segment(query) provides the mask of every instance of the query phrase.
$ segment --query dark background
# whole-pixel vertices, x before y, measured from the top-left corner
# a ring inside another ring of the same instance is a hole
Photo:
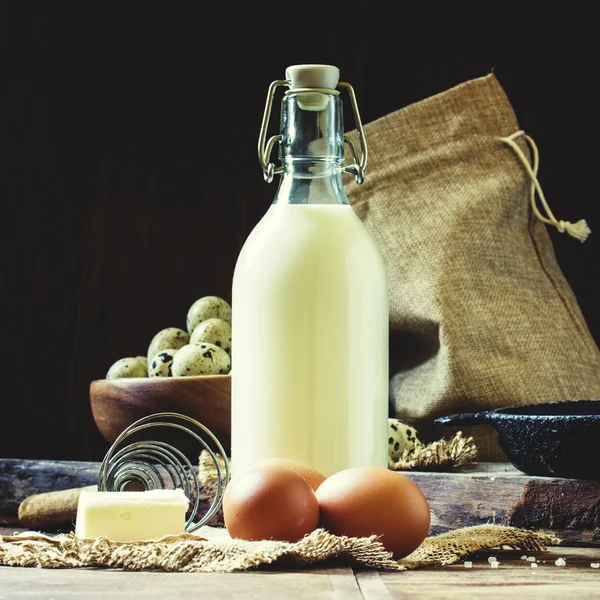
[[[600,225],[598,202],[597,31],[591,9],[581,4],[543,3],[541,12],[508,3],[399,2],[366,1],[285,3],[219,3],[209,8],[202,2],[13,2],[0,5],[0,29],[4,79],[2,95],[2,247],[0,335],[3,382],[0,400],[0,457],[100,459],[107,448],[95,427],[89,407],[88,386],[119,357],[144,354],[153,333],[167,326],[184,326],[188,306],[199,296],[214,294],[229,299],[233,267],[243,241],[270,204],[276,188],[264,183],[255,151],[268,83],[282,77],[288,64],[318,62],[339,65],[343,79],[354,84],[364,123],[493,69],[512,102],[522,127],[537,141],[541,152],[540,180],[557,218],[575,221],[585,216],[593,231]],[[551,231],[558,259],[578,298],[596,341],[600,338],[600,318],[596,309],[597,233],[584,244]]]

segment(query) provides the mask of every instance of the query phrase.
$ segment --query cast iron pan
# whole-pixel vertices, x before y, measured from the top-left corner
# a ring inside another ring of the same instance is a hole
[[[600,400],[576,400],[505,408],[470,414],[455,414],[438,418],[435,423],[439,425],[453,426],[487,424],[492,425],[498,435],[500,444],[504,452],[515,467],[528,474],[583,479],[600,479]]]

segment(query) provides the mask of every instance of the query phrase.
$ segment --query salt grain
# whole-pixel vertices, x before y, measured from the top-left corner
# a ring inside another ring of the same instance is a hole
[[[521,558],[521,560],[527,560],[527,555],[522,555]]]
[[[469,569],[472,568],[473,563],[470,561],[465,561],[464,563],[464,567]]]
[[[534,562],[531,563],[531,568],[536,568],[539,566]]]
[[[561,567],[562,567],[566,566],[566,562],[564,558],[559,558],[555,561],[555,565]]]
[[[496,569],[497,569],[500,563],[496,561],[497,562],[494,562],[490,563],[491,568]]]
[[[492,556],[488,557],[488,563],[493,563],[497,562],[497,561],[496,557]]]
[[[591,568],[598,569],[600,568],[600,563],[591,563],[590,566]]]
[[[535,562],[535,560],[536,560],[534,556],[530,556],[525,559],[530,562]]]

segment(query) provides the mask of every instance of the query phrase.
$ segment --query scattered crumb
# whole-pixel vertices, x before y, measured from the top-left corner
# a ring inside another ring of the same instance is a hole
[[[495,477],[490,477],[490,480],[493,481],[495,480]]]
[[[532,562],[530,566],[532,567],[530,568],[536,568],[538,567],[537,563],[533,562]]]
[[[591,568],[598,569],[600,568],[600,563],[591,563],[590,566]]]
[[[488,563],[492,563],[497,562],[497,561],[496,557],[492,556],[488,557]]]
[[[556,560],[555,563],[556,566],[562,567],[566,566],[566,562],[564,558],[561,557]]]
[[[464,567],[469,569],[472,568],[473,565],[472,561],[465,561],[464,563]]]
[[[522,555],[521,558],[521,560],[527,560],[527,555]]]
[[[530,556],[525,559],[530,562],[535,562],[535,560],[536,560],[534,556]]]
[[[490,564],[491,568],[496,569],[497,569],[500,563],[498,562],[493,562],[491,563]]]

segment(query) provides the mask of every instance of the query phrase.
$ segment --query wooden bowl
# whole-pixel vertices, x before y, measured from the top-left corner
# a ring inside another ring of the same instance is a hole
[[[131,378],[105,379],[93,381],[90,386],[90,403],[94,419],[99,430],[108,443],[112,444],[123,430],[140,418],[159,412],[174,412],[183,414],[198,420],[214,434],[228,453],[230,448],[231,408],[231,375],[213,375],[212,376],[153,378]],[[172,430],[166,432],[166,436],[161,435],[160,439],[172,443],[187,454],[198,456],[200,450],[199,444],[183,432]],[[148,434],[135,439],[156,439],[157,432],[148,430]]]

